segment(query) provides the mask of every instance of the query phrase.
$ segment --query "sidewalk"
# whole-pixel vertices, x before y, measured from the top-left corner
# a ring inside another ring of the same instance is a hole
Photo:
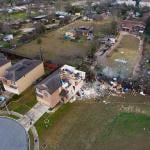
[[[22,118],[18,120],[23,127],[28,131],[29,131],[29,130],[36,122],[37,121],[38,121],[41,116],[46,112],[48,111],[49,107],[45,105],[41,104],[43,103],[38,102],[30,111],[25,114]]]

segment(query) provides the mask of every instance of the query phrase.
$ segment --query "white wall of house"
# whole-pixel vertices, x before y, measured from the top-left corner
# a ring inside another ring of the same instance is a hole
[[[6,85],[3,81],[3,85],[5,89],[5,90],[11,93],[19,95],[20,93],[18,89],[19,88],[14,88],[10,87],[7,83]],[[12,81],[6,81],[9,82],[12,86],[11,82]],[[17,87],[16,86],[15,83],[13,86]]]
[[[0,67],[0,77],[3,77],[5,73],[6,70],[11,67],[11,62],[9,60],[9,62],[1,66]]]

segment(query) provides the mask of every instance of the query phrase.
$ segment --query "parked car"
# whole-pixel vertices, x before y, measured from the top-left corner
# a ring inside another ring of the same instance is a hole
[[[6,100],[7,100],[6,97],[2,96],[0,96],[0,107],[4,107]]]

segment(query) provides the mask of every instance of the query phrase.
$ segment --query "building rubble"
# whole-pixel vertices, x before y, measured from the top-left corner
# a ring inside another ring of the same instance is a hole
[[[91,83],[92,82],[85,83],[83,87],[79,90],[75,97],[73,98],[71,102],[74,102],[76,100],[88,100],[92,99],[97,100],[102,100],[105,104],[105,101],[103,101],[103,98],[108,96],[108,97],[112,95],[113,96],[122,96],[127,93],[129,92],[133,92],[133,93],[137,92],[141,95],[144,95],[145,97],[144,91],[143,93],[142,89],[138,91],[135,90],[132,85],[133,83],[130,82],[130,87],[128,84],[124,85],[118,82],[117,79],[118,78],[113,78],[113,79],[107,82],[102,80],[100,81],[96,80],[95,82]]]
[[[76,100],[83,100],[87,99],[85,100],[92,99],[97,99],[101,97],[103,97],[107,95],[108,95],[109,91],[108,93],[109,89],[109,85],[103,82],[104,83],[97,81],[96,81],[92,83],[85,83],[83,87],[80,90],[76,96]]]

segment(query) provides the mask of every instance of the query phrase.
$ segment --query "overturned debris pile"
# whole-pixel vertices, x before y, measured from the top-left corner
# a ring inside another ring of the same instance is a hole
[[[104,97],[104,96],[108,95],[109,91],[108,93],[108,85],[104,83],[98,82],[100,81],[96,81],[93,83],[86,83],[83,87],[78,93],[77,98],[79,100],[92,99],[96,99],[100,97]]]

